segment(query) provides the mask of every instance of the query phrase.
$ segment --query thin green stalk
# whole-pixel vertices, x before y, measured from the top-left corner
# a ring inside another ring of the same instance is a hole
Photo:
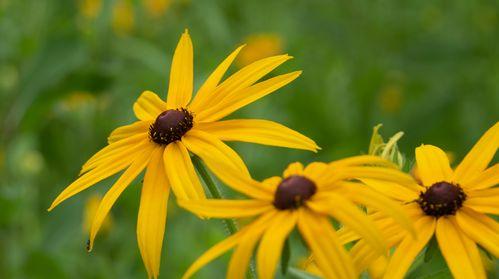
[[[203,180],[209,191],[213,199],[222,199],[223,197],[222,193],[218,186],[213,180],[206,169],[199,157],[195,156],[192,156],[192,161],[196,169]],[[236,222],[232,219],[222,219],[227,231],[231,235],[238,231],[238,227]],[[256,278],[255,271],[254,263],[252,260],[247,274],[247,278],[252,279]]]

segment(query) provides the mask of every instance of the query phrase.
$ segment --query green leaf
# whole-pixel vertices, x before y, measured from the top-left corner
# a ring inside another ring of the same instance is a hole
[[[284,246],[281,255],[281,271],[283,275],[286,275],[289,265],[289,262],[291,254],[290,246],[289,242],[289,238],[287,238],[284,244]]]
[[[438,252],[439,251],[438,244],[436,240],[435,236],[433,236],[428,245],[424,255],[424,261],[425,263],[430,261]]]
[[[305,271],[292,267],[291,266],[288,270],[288,272],[290,276],[290,278],[301,279],[318,279],[319,277]]]

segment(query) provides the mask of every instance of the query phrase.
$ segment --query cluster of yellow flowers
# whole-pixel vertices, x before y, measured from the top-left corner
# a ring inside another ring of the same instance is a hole
[[[124,169],[123,173],[101,200],[92,218],[88,250],[92,249],[95,237],[114,203],[131,182],[145,170],[137,222],[137,241],[149,278],[158,278],[170,188],[180,206],[203,218],[253,218],[251,222],[200,256],[185,273],[184,278],[188,278],[205,265],[230,249],[234,249],[227,272],[227,278],[244,278],[257,244],[256,261],[258,278],[273,278],[288,236],[296,228],[311,253],[311,261],[315,273],[325,278],[355,278],[368,269],[374,278],[403,278],[416,257],[434,236],[453,276],[465,279],[486,277],[480,254],[483,248],[497,258],[499,254],[499,223],[487,215],[499,213],[499,164],[488,167],[499,146],[499,122],[490,128],[455,169],[451,168],[446,154],[434,145],[423,145],[415,149],[417,177],[400,171],[401,156],[395,145],[400,133],[386,143],[373,136],[371,155],[361,155],[326,163],[314,162],[305,166],[300,163],[291,163],[283,174],[260,181],[253,180],[241,157],[223,141],[239,141],[306,150],[316,152],[320,149],[313,140],[278,123],[260,119],[220,120],[235,111],[285,86],[300,75],[300,70],[260,81],[263,77],[292,57],[287,55],[270,56],[251,63],[222,81],[224,75],[243,47],[236,48],[210,75],[193,98],[193,46],[187,31],[182,34],[173,57],[166,101],[151,91],[143,92],[132,107],[138,121],[114,130],[108,138],[108,145],[93,156],[83,166],[79,178],[67,187],[54,201],[49,210],[76,194]],[[243,200],[207,199],[196,170],[203,176],[203,163],[226,185],[249,198]],[[342,226],[338,229],[331,224],[333,220]]]

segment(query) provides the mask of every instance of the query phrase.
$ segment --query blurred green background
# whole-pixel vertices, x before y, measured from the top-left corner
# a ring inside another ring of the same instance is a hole
[[[275,72],[303,69],[303,75],[289,86],[245,108],[231,117],[264,118],[278,121],[315,139],[323,149],[319,154],[247,144],[234,144],[256,178],[260,179],[280,173],[290,161],[330,160],[366,152],[372,127],[378,123],[384,123],[383,133],[390,135],[400,130],[406,132],[399,145],[412,161],[414,148],[422,143],[436,144],[450,152],[459,160],[484,131],[499,119],[499,1],[399,1],[393,0],[371,1],[290,1],[207,1],[123,0],[111,1],[89,0],[0,0],[0,278],[142,278],[146,276],[134,238],[140,188],[138,183],[131,185],[114,207],[109,225],[98,238],[94,251],[89,255],[85,252],[86,232],[82,223],[94,196],[104,193],[114,179],[109,179],[69,200],[49,214],[46,210],[54,197],[76,177],[83,162],[106,143],[106,137],[113,128],[133,121],[132,104],[143,90],[152,90],[165,97],[171,56],[181,33],[188,27],[193,39],[195,55],[195,82],[197,87],[222,59],[241,43],[248,42],[248,50],[231,69],[235,70],[261,54],[288,53],[296,57]],[[161,271],[162,278],[178,278],[201,253],[226,235],[223,228],[217,220],[204,222],[178,208],[171,201]],[[438,257],[416,269],[411,278],[449,278],[445,265]],[[225,274],[227,255],[199,272],[198,278],[220,278]],[[293,265],[301,261],[300,253],[293,253]]]

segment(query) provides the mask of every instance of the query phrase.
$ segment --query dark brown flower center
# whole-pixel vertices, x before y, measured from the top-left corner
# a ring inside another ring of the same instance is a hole
[[[274,199],[274,203],[273,203],[276,208],[281,210],[298,208],[300,206],[307,200],[311,198],[316,192],[316,186],[314,182],[302,176],[294,175],[285,179],[279,184],[275,193]]]
[[[418,200],[417,201],[423,211],[427,215],[437,217],[437,218],[446,215],[454,215],[458,209],[462,207],[462,205],[466,198],[466,195],[463,190],[459,185],[455,185],[447,182],[442,181],[434,184],[428,188],[425,192],[421,192]]]
[[[190,130],[193,126],[193,117],[191,113],[185,109],[173,109],[167,110],[158,115],[154,123],[150,125],[149,132],[150,137],[155,143],[167,145],[172,142],[180,140],[185,133]]]

